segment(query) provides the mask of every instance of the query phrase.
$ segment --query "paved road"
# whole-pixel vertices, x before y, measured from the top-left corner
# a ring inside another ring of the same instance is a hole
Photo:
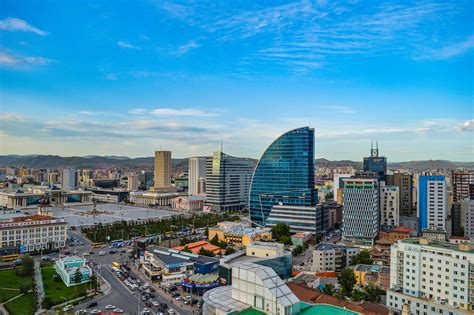
[[[41,306],[44,299],[44,291],[42,278],[40,265],[40,261],[36,259],[34,259],[34,274],[36,289],[37,294],[38,292],[38,298],[37,302],[40,307],[41,310],[42,308]]]

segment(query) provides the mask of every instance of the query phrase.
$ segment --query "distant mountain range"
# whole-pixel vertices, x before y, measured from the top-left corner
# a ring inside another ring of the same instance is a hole
[[[90,169],[115,167],[152,169],[153,165],[153,157],[145,157],[131,158],[124,156],[98,156],[94,155],[86,156],[81,156],[63,157],[55,155],[0,155],[0,166],[23,166],[29,168],[43,168],[47,169],[72,167],[75,168],[83,168]],[[399,162],[389,163],[388,167],[391,169],[400,168],[420,170],[443,169],[469,168],[474,169],[474,162],[455,162],[443,160],[428,160],[424,161],[419,161]],[[331,168],[349,166],[359,169],[363,168],[361,162],[346,160],[336,161],[332,161],[322,158],[316,160],[317,167],[327,167]],[[187,168],[188,159],[184,158],[182,159],[173,159],[172,164],[175,169],[182,168]]]

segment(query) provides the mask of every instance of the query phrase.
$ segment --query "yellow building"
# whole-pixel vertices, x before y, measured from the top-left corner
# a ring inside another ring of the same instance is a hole
[[[284,255],[284,244],[279,243],[265,242],[254,242],[246,246],[246,256],[264,258],[269,258],[280,257]]]
[[[220,222],[214,227],[210,227],[208,230],[208,239],[211,240],[217,235],[218,239],[232,245],[239,246],[243,247],[248,245],[254,241],[260,240],[264,240],[268,241],[272,239],[272,235],[270,229],[264,228],[253,228],[244,226],[240,223],[232,222]]]
[[[171,159],[171,151],[155,151],[154,170],[154,190],[166,189],[171,187],[172,160]]]

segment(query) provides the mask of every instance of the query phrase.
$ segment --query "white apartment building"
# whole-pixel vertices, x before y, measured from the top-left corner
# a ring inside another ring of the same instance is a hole
[[[409,314],[419,314],[423,315],[434,314],[458,315],[472,314],[474,299],[474,247],[472,243],[453,244],[421,238],[401,240],[393,245],[391,249],[390,288],[387,293],[387,307],[395,314],[402,314],[402,309],[407,308]]]
[[[446,224],[447,212],[447,190],[446,181],[444,176],[427,176],[419,176],[418,181],[418,192],[417,215],[419,219],[419,232],[426,228],[435,229],[440,228],[446,230],[447,228]]]
[[[1,237],[0,248],[13,247],[20,248],[20,252],[26,252],[48,248],[53,249],[62,248],[66,246],[67,232],[67,222],[63,219],[58,219],[47,216],[37,215],[13,218],[9,220],[0,222],[0,233]]]
[[[344,179],[343,206],[343,218],[342,237],[343,241],[350,242],[364,246],[373,246],[379,231],[379,193],[378,180],[371,178],[350,178]]]
[[[206,173],[206,157],[190,157],[189,162],[188,191],[189,195],[199,195],[205,193]]]
[[[463,214],[463,218],[462,218],[464,225],[464,235],[472,240],[474,240],[474,200],[471,200],[468,199],[461,201],[461,213]]]
[[[333,271],[340,271],[349,266],[352,262],[352,258],[360,252],[360,250],[358,247],[354,247],[342,245],[338,245],[330,243],[319,243],[313,251],[313,262],[312,271],[318,272]]]
[[[62,188],[62,189],[67,190],[71,190],[75,189],[77,185],[76,176],[76,171],[73,169],[64,169],[62,172],[61,182]]]
[[[380,191],[380,210],[381,220],[380,225],[384,227],[396,227],[400,225],[400,218],[399,195],[399,187],[395,186],[381,186]]]

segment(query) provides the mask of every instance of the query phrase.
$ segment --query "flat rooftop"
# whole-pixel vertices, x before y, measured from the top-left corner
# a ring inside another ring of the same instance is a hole
[[[443,249],[447,249],[461,252],[474,254],[473,250],[467,251],[469,250],[462,250],[460,249],[460,245],[464,244],[464,247],[465,245],[470,243],[455,244],[455,243],[444,242],[433,240],[429,240],[429,243],[425,245],[426,244],[420,244],[420,239],[422,238],[409,238],[401,240],[399,242],[416,245],[422,246],[433,247]]]

